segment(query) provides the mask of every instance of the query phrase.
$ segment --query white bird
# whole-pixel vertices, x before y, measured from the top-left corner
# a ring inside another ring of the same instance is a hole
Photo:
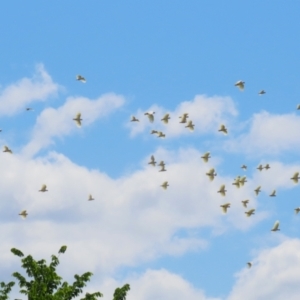
[[[154,116],[155,112],[147,112],[143,114],[146,115],[147,115],[150,122],[153,123],[154,119]]]
[[[47,187],[44,183],[39,191],[40,192],[47,192],[48,190],[47,191]]]
[[[24,210],[20,212],[19,215],[23,218],[25,219],[26,218],[28,214],[26,210]]]
[[[93,195],[89,194],[88,201],[96,200],[91,196]]]
[[[255,210],[256,209],[251,209],[246,212],[244,213],[248,216],[246,217],[249,217],[254,214]]]
[[[252,267],[252,263],[251,262],[247,262],[248,268],[251,268]]]
[[[275,197],[276,195],[276,190],[272,190],[274,191],[268,196],[272,197]]]
[[[225,196],[227,191],[225,188],[225,187],[224,183],[223,186],[222,184],[218,192],[219,193],[223,196]]]
[[[235,85],[237,87],[242,91],[244,90],[245,82],[241,80],[240,80],[236,82]]]
[[[257,168],[259,171],[262,171],[264,167],[260,164]]]
[[[222,207],[223,212],[226,213],[227,213],[227,209],[231,207],[229,206],[232,204],[228,203],[226,203],[222,205],[219,206]]]
[[[150,158],[150,162],[147,163],[151,165],[154,166],[155,166],[156,162],[154,157],[153,154]]]
[[[191,131],[195,131],[194,130],[195,125],[193,124],[191,120],[189,121],[187,126],[184,127],[187,128]]]
[[[162,121],[166,124],[168,124],[168,119],[169,121],[170,117],[168,113],[166,114],[165,114],[163,118],[160,120]]]
[[[165,169],[165,165],[162,165],[160,170],[158,171],[161,172],[168,171]]]
[[[200,157],[202,158],[204,162],[208,162],[209,158],[211,158],[210,153],[211,152],[207,152],[202,156]]]
[[[276,221],[274,224],[273,229],[272,227],[271,231],[279,231],[280,230],[279,227],[280,224],[279,221]]]
[[[130,121],[133,122],[139,122],[139,120],[134,116],[132,116]]]
[[[210,181],[213,181],[214,177],[218,174],[216,174],[214,168],[210,169],[208,173],[205,174],[209,177]]]
[[[3,152],[7,152],[12,154],[12,150],[10,149],[6,146],[4,146],[4,148]]]
[[[178,118],[181,118],[181,121],[178,123],[186,123],[188,116],[189,118],[188,113],[183,113],[183,115]]]
[[[81,127],[81,121],[82,121],[81,117],[81,113],[77,113],[76,117],[72,119],[77,123],[75,124],[79,127]]]
[[[244,207],[247,208],[247,205],[249,202],[248,198],[247,200],[243,200],[241,201]]]
[[[245,169],[246,171],[247,167],[246,165],[242,165],[241,167],[244,171]]]
[[[261,191],[261,186],[258,186],[254,191],[257,196]]]
[[[162,188],[166,190],[169,185],[168,182],[169,181],[165,181],[161,186]]]
[[[86,79],[82,76],[81,75],[77,75],[76,78],[76,80],[83,82],[81,83],[86,83]]]
[[[300,172],[295,172],[292,178],[289,179],[293,180],[294,183],[298,183],[299,178],[300,180],[299,173]]]
[[[160,131],[157,132],[157,137],[160,138],[165,138],[166,135],[162,132]]]
[[[221,124],[220,127],[221,128],[217,131],[222,132],[226,135],[228,132],[227,131],[227,127],[226,129],[225,125]]]
[[[264,90],[262,90],[257,94],[262,95],[266,93]]]

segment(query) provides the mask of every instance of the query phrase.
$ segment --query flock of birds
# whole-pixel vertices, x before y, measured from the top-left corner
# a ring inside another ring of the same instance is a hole
[[[191,120],[188,120],[190,114],[186,113],[179,117],[179,123],[186,124],[185,128],[189,129],[190,131],[194,131],[195,126]],[[154,166],[152,167],[159,166],[160,168],[159,172],[166,172],[165,163],[164,161],[156,162],[154,156],[152,155],[148,164]],[[247,181],[247,176],[237,176],[232,184],[239,188],[243,186]],[[81,127],[82,123],[81,113],[79,111],[73,119],[78,127]],[[217,175],[214,168],[211,168],[206,174],[211,182]],[[300,177],[299,172],[295,172],[293,176],[290,178],[296,185],[299,181]],[[166,135],[162,131],[153,130],[149,133],[155,134],[160,138],[165,138]],[[224,183],[217,192],[222,196],[225,197],[227,191]],[[222,208],[223,213],[227,213],[227,211],[231,205],[230,201],[219,206]],[[154,121],[154,116],[155,112],[148,112],[144,113],[152,124]],[[245,82],[240,80],[235,83],[236,88],[237,86],[242,92],[245,86]],[[204,162],[207,163],[211,157],[210,152],[206,152],[201,157]],[[228,131],[225,125],[221,124],[218,131],[226,135]],[[252,208],[244,212],[248,218],[255,213],[255,209]],[[280,222],[276,220],[271,231],[279,231]],[[170,119],[169,113],[165,114],[161,120],[166,125]],[[270,169],[269,163],[264,166],[260,165],[256,168],[260,171]],[[82,75],[77,75],[76,80],[86,83],[86,79]],[[166,191],[169,185],[168,181],[164,181],[160,186]],[[28,214],[26,210],[22,210],[19,214],[21,217],[26,218]],[[47,185],[43,184],[38,192],[47,192]],[[12,154],[13,152],[8,146],[4,146],[3,152],[6,152]],[[245,209],[249,203],[248,199],[240,201]],[[259,186],[254,190],[256,197],[261,191],[261,186]],[[139,122],[139,120],[133,115],[130,122]],[[276,197],[276,190],[273,190],[269,197]],[[300,206],[294,209],[297,215],[300,211]],[[88,201],[95,200],[91,194],[88,197]],[[257,94],[262,95],[266,93],[263,89]],[[247,166],[242,164],[241,169],[246,170]],[[253,265],[250,261],[247,264],[249,268]],[[300,111],[300,103],[296,108]],[[31,108],[26,108],[27,111],[34,110]]]

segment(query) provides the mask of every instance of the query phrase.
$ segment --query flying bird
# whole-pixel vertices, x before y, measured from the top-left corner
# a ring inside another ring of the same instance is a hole
[[[163,115],[165,116],[160,120],[164,122],[162,123],[168,124],[168,119],[169,121],[170,117],[168,113],[167,114]]]
[[[242,165],[241,167],[244,171],[245,169],[246,171],[247,167],[246,165]]]
[[[166,171],[165,166],[166,165],[162,165],[160,170],[158,171],[161,172],[162,172]]]
[[[166,190],[169,185],[168,182],[169,181],[165,181],[161,186],[162,188]]]
[[[195,125],[193,124],[191,120],[190,120],[187,125],[187,126],[184,127],[187,128],[191,131],[195,131],[194,130]]]
[[[259,171],[262,171],[264,167],[260,164],[257,168]]]
[[[209,158],[211,158],[210,153],[211,152],[207,152],[200,158],[202,158],[204,162],[208,162]]]
[[[295,172],[292,178],[290,179],[293,180],[294,183],[298,183],[299,178],[300,180],[299,173],[300,172]]]
[[[270,168],[269,164],[266,164],[264,168],[267,170],[270,169]]]
[[[257,196],[261,191],[261,186],[258,186],[254,191],[256,195]]]
[[[261,95],[262,95],[266,93],[264,90],[261,90],[261,92],[260,90],[258,94]]]
[[[91,201],[96,200],[91,196],[93,195],[89,194],[88,201]]]
[[[76,80],[83,82],[81,83],[86,83],[86,79],[82,76],[81,75],[77,75],[76,78]]]
[[[158,134],[158,131],[157,130],[153,130],[149,133],[154,134]]]
[[[226,189],[225,191],[225,185],[221,185],[221,186],[218,192],[219,193],[223,196],[225,196],[227,191]]]
[[[272,190],[274,191],[268,196],[272,197],[275,197],[276,195],[276,190]]]
[[[297,110],[300,110],[300,104],[298,105],[297,106]]]
[[[10,149],[6,146],[4,146],[4,148],[3,152],[7,152],[12,154],[12,150]]]
[[[150,122],[153,123],[154,119],[154,116],[155,112],[147,112],[143,114],[146,115],[147,115]]]
[[[248,269],[249,268],[253,267],[252,266],[252,263],[251,262],[247,262]]]
[[[246,212],[244,213],[248,216],[246,217],[249,217],[254,214],[255,210],[256,209],[251,209]]]
[[[165,138],[166,135],[162,132],[160,131],[157,132],[157,137],[160,138]]]
[[[153,154],[150,158],[150,162],[147,164],[153,165],[151,166],[155,166],[156,162],[154,157]]]
[[[75,124],[79,127],[81,127],[81,121],[82,121],[81,117],[81,113],[77,113],[76,117],[72,119],[77,123]]]
[[[26,210],[24,210],[20,212],[19,215],[23,218],[25,219],[26,218],[28,214]]]
[[[130,121],[133,122],[139,122],[139,120],[134,116],[132,116]]]
[[[244,207],[247,208],[247,205],[249,202],[248,198],[247,200],[243,200],[241,201]]]
[[[222,132],[226,135],[228,132],[227,131],[227,127],[226,129],[225,125],[221,124],[220,127],[221,128],[217,131]]]
[[[165,166],[165,165],[164,161],[160,161],[161,162],[157,165],[162,167],[163,166]]]
[[[227,209],[231,207],[229,206],[232,204],[228,203],[226,203],[222,205],[219,206],[222,207],[223,212],[226,213],[227,213]]]
[[[40,192],[47,192],[48,190],[47,191],[47,187],[44,183],[39,191]]]
[[[186,123],[188,116],[189,118],[188,113],[183,113],[183,115],[178,118],[181,118],[181,121],[178,123]]]
[[[274,224],[273,229],[272,227],[271,231],[279,231],[280,230],[279,227],[280,224],[279,221],[276,221]]]
[[[240,186],[244,186],[245,182],[247,182],[246,177],[247,176],[244,176],[240,178],[239,181]]]
[[[33,111],[33,108],[28,107],[27,106],[26,111]]]
[[[240,80],[236,82],[235,85],[237,87],[242,91],[244,90],[245,82],[241,80]]]
[[[240,188],[240,176],[238,176],[233,180],[235,181],[231,184],[234,185],[238,188]]]
[[[209,177],[210,181],[213,181],[214,177],[218,174],[216,174],[214,168],[210,169],[208,173],[205,174]]]
[[[300,211],[300,207],[294,209],[296,214],[298,214]]]

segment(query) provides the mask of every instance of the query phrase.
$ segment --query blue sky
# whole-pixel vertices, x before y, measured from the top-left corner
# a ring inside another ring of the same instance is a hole
[[[62,3],[10,2],[3,4],[0,13],[1,42],[0,77],[0,146],[8,145],[14,152],[0,154],[1,172],[0,193],[2,200],[0,213],[2,238],[1,279],[7,281],[20,264],[10,252],[12,246],[38,258],[48,258],[63,245],[68,245],[68,250],[61,258],[60,274],[71,281],[73,274],[91,271],[95,274],[86,291],[101,291],[106,299],[111,299],[114,288],[125,283],[132,285],[127,299],[198,299],[202,300],[269,299],[298,299],[300,285],[293,279],[300,274],[299,216],[293,212],[299,205],[299,187],[289,179],[300,167],[299,104],[299,32],[298,3],[289,4],[278,1],[149,1],[93,1],[77,2],[66,0]],[[187,131],[177,118],[186,111],[195,125],[194,132]],[[157,161],[165,160],[167,172],[162,173],[147,164],[152,154]],[[250,198],[249,207],[257,209],[255,215],[247,219],[240,201]],[[231,184],[237,175],[246,175],[248,182],[238,190]],[[82,114],[82,127],[78,129],[72,120],[78,111]],[[167,133],[165,140],[149,134],[153,128]],[[205,174],[213,166],[218,174],[211,183]],[[225,199],[217,193],[221,184],[225,184],[228,191]],[[155,111],[155,120],[152,125],[144,114],[148,111]],[[231,207],[226,215],[222,213],[220,205],[231,201]],[[280,221],[281,232],[269,232],[276,220]],[[239,80],[246,81],[243,93],[233,85]],[[208,150],[213,158],[205,164],[200,157]],[[259,172],[256,166],[270,163],[271,170]],[[29,212],[26,221],[19,218],[18,213],[25,208]],[[228,129],[227,137],[217,131],[222,122]],[[159,120],[168,112],[171,118],[166,126]],[[160,186],[164,180],[169,180],[170,187],[164,192]],[[76,81],[77,73],[86,77],[86,84]],[[253,191],[258,185],[262,185],[262,192],[257,198]],[[42,184],[47,184],[49,193],[38,193]],[[139,123],[130,123],[132,114],[140,119]],[[95,201],[87,202],[88,193],[94,194]],[[276,198],[268,197],[274,188],[277,192]],[[267,92],[264,96],[257,95],[262,88]],[[247,171],[240,170],[243,163],[249,167]],[[247,261],[253,262],[252,269],[247,268]],[[25,107],[33,107],[33,111],[26,112]],[[16,287],[13,296],[19,297]]]

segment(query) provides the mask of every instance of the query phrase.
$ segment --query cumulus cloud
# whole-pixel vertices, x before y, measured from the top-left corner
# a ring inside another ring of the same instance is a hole
[[[60,88],[60,86],[52,80],[51,76],[47,73],[43,65],[41,64],[36,66],[35,73],[32,78],[24,78],[20,80],[16,83],[10,85],[0,91],[0,115],[6,115],[11,116],[17,113],[31,103],[35,101],[43,101],[47,100],[51,96],[55,96]]]
[[[62,137],[76,131],[81,130],[76,127],[73,119],[78,112],[81,112],[82,122],[82,128],[92,123],[97,119],[107,115],[121,106],[122,106],[125,101],[122,96],[111,93],[105,94],[94,100],[83,97],[69,97],[63,105],[56,109],[54,108],[47,108],[41,112],[37,119],[32,135],[32,140],[23,148],[23,154],[30,156],[34,155],[41,149],[47,146],[53,142],[53,138],[58,137]]]
[[[285,241],[276,247],[264,250],[253,260],[253,267],[250,269],[244,269],[236,275],[237,281],[232,290],[227,300],[238,300],[242,299],[249,300],[263,300],[268,299],[277,300],[288,299],[295,300],[299,299],[300,291],[299,279],[300,275],[300,243],[299,239],[290,239]]]
[[[131,122],[126,125],[130,130],[130,134],[132,137],[142,133],[151,129],[159,130],[165,133],[167,137],[175,137],[183,135],[190,135],[191,133],[185,126],[188,124],[180,124],[179,121],[180,121],[179,117],[184,113],[190,114],[188,120],[192,120],[195,125],[194,133],[202,134],[211,133],[218,133],[218,130],[221,123],[224,123],[230,127],[232,117],[237,116],[238,113],[233,102],[230,97],[216,97],[218,96],[209,97],[202,95],[198,95],[191,101],[186,101],[181,103],[172,111],[157,105],[154,105],[145,111],[138,110],[134,115],[139,119],[139,122]],[[148,118],[143,114],[147,111],[154,111],[155,120],[153,124],[149,122]],[[170,113],[170,119],[168,124],[164,124],[161,120],[165,113]]]
[[[290,151],[297,152],[300,148],[300,132],[298,129],[300,126],[300,117],[294,114],[273,114],[263,111],[263,112],[255,114],[249,122],[250,128],[248,132],[239,135],[226,143],[226,148],[231,151],[238,152],[243,152],[254,156],[269,154],[278,155],[285,151]]]

